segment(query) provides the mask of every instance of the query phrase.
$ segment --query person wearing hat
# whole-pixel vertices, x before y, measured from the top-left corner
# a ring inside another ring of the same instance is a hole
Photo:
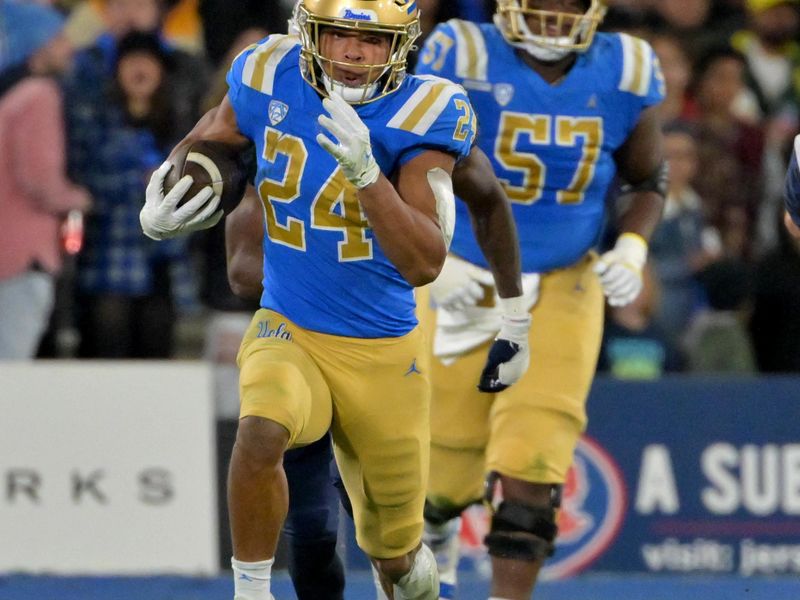
[[[69,44],[63,35],[63,19],[57,11],[43,5],[2,2],[0,6],[0,156],[0,227],[3,231],[0,244],[0,359],[26,359],[34,357],[41,337],[47,326],[54,302],[55,278],[62,266],[59,230],[61,222],[70,209],[87,210],[91,200],[86,191],[70,182],[65,176],[65,152],[62,98],[55,77],[68,67],[71,54]]]
[[[748,86],[754,94],[761,117],[773,117],[785,110],[788,105],[795,105],[800,97],[800,47],[796,40],[800,32],[800,0],[747,0],[746,5],[749,17],[749,29],[737,32],[732,38],[731,42],[735,49],[745,56],[748,69]]]

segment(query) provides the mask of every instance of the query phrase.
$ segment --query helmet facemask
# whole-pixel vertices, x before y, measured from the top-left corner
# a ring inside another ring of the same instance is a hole
[[[525,50],[538,59],[547,62],[557,61],[574,52],[584,52],[589,48],[606,9],[599,0],[587,0],[587,9],[582,13],[574,13],[544,10],[532,8],[533,0],[499,0],[495,23],[507,41],[514,46]],[[555,34],[545,33],[549,30],[554,30]]]
[[[338,94],[351,104],[363,104],[377,100],[393,92],[399,87],[406,75],[407,57],[420,33],[418,11],[412,6],[413,14],[403,19],[392,18],[382,21],[378,11],[390,4],[389,10],[396,10],[403,2],[389,2],[385,0],[346,2],[330,2],[306,0],[298,4],[295,20],[302,41],[301,60],[301,71],[304,79],[323,95]],[[388,40],[389,52],[385,61],[373,64],[352,63],[323,56],[320,43],[322,33],[327,28],[336,28],[348,31],[385,36]],[[337,67],[353,73],[366,74],[366,83],[359,85],[349,85],[331,78]],[[336,11],[332,5],[343,4],[358,5],[354,8],[343,7]],[[313,10],[313,4],[325,6],[326,10]],[[361,15],[368,15],[375,18],[366,21]],[[378,10],[360,9],[372,5]]]

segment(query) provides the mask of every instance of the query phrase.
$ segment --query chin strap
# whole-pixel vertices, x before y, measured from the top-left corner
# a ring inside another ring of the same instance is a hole
[[[341,97],[348,103],[354,103],[369,100],[376,94],[379,85],[378,81],[371,84],[355,87],[350,87],[332,79],[323,70],[321,77],[325,88],[329,95],[337,95]]]
[[[518,25],[525,38],[523,41],[513,41],[506,38],[509,44],[526,52],[542,62],[555,62],[565,57],[571,53],[572,49],[565,47],[561,48],[557,47],[553,47],[548,44],[548,40],[554,39],[561,43],[568,45],[572,43],[572,39],[567,37],[551,38],[544,36],[539,36],[535,35],[531,32],[522,16],[518,15]],[[493,18],[496,26],[501,32],[505,32],[507,26],[504,17],[496,13]]]

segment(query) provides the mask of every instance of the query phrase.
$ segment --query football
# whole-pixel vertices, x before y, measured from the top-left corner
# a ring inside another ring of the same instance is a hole
[[[192,198],[206,186],[211,186],[215,193],[221,197],[221,207],[226,215],[232,212],[236,207],[244,194],[248,179],[244,153],[241,148],[226,143],[215,141],[197,141],[185,146],[170,156],[169,160],[173,165],[164,182],[164,193],[168,193],[183,176],[190,175],[193,179],[192,185],[179,203],[180,205]]]

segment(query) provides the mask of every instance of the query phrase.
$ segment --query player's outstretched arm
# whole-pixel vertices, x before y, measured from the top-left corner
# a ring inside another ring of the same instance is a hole
[[[170,172],[184,162],[176,157],[185,156],[187,149],[196,141],[214,141],[245,149],[250,141],[239,132],[233,108],[226,97],[221,104],[204,115],[189,134],[174,148],[167,160],[152,175],[146,191],[146,202],[140,213],[140,221],[144,234],[156,240],[161,240],[211,227],[222,218],[223,212],[219,207],[221,199],[209,185],[198,191],[188,200],[184,202],[193,183],[193,178],[188,175],[181,178],[169,191],[165,193],[165,183]]]
[[[501,391],[519,380],[528,368],[530,359],[528,336],[532,320],[522,294],[519,248],[516,227],[507,197],[495,175],[490,160],[477,146],[473,146],[468,157],[455,167],[453,179],[455,193],[467,204],[476,238],[490,266],[500,298],[502,317],[501,328],[489,352],[478,386],[481,391],[493,393]]]
[[[243,200],[225,219],[225,237],[227,264],[227,275],[231,289],[235,295],[247,299],[258,299],[262,292],[263,263],[264,257],[261,245],[263,234],[263,209],[258,197],[252,188],[248,188]]]
[[[446,232],[445,214],[437,208],[453,202],[451,177],[455,159],[447,153],[431,150],[425,151],[405,163],[398,171],[396,185],[392,184],[381,171],[372,154],[369,131],[353,108],[339,96],[335,94],[323,101],[323,106],[330,116],[323,114],[318,119],[321,126],[329,132],[331,137],[321,133],[317,137],[318,143],[338,161],[346,177],[358,190],[358,198],[373,231],[385,255],[412,286],[426,285],[435,279],[440,271],[447,251]]]
[[[453,173],[453,183],[455,194],[465,202],[469,211],[475,236],[491,269],[500,298],[512,298],[522,295],[519,246],[516,227],[510,205],[503,189],[495,175],[490,161],[483,151],[475,145],[466,159],[457,164]]]
[[[626,205],[616,220],[620,234],[613,249],[603,254],[595,267],[610,305],[623,306],[633,301],[639,294],[643,285],[641,271],[647,259],[648,242],[662,215],[667,189],[667,169],[663,153],[663,140],[660,121],[654,106],[643,111],[636,126],[624,144],[614,155],[620,176],[625,183],[620,199]]]

